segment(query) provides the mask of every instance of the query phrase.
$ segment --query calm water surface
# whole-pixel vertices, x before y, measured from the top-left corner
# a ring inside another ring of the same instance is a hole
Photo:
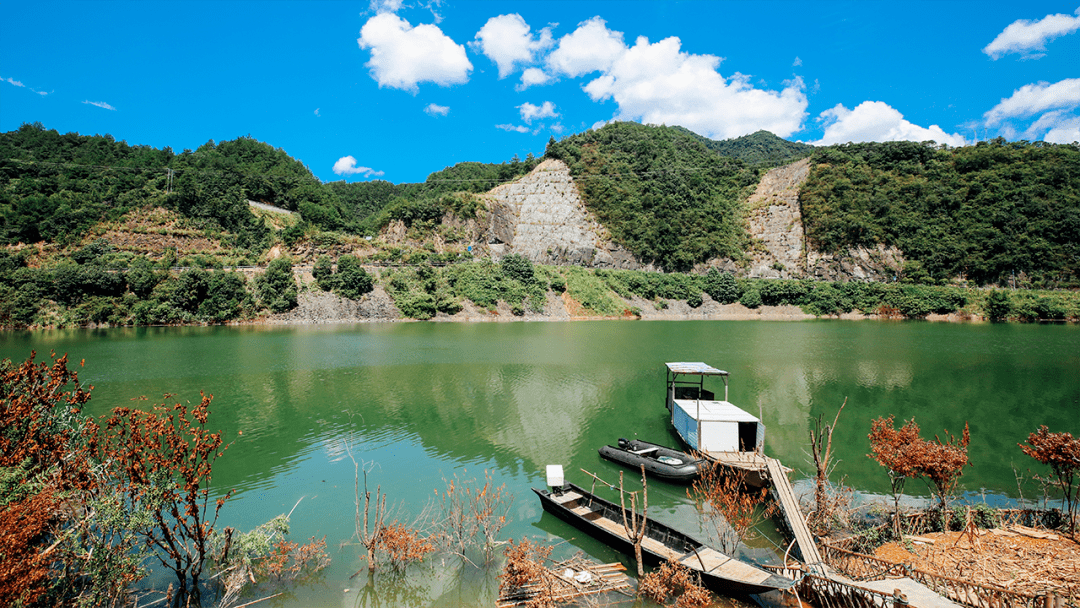
[[[565,555],[580,549],[604,561],[628,560],[543,512],[529,488],[543,486],[544,464],[563,464],[569,480],[584,484],[583,468],[615,482],[620,468],[597,457],[596,448],[630,436],[677,446],[663,408],[664,361],[704,361],[731,372],[730,400],[767,422],[766,450],[794,469],[794,479],[808,477],[807,435],[819,414],[830,421],[843,400],[849,399],[834,438],[840,462],[837,475],[869,495],[888,492],[885,471],[867,457],[870,420],[883,415],[917,419],[925,437],[971,425],[971,462],[961,481],[969,500],[1003,504],[1018,498],[1014,469],[1025,473],[1033,464],[1016,446],[1041,424],[1080,435],[1080,328],[1073,326],[999,325],[818,321],[801,322],[687,321],[453,324],[418,323],[288,327],[145,328],[0,334],[0,356],[23,361],[31,351],[68,353],[72,361],[86,360],[79,377],[95,387],[89,410],[97,416],[142,395],[158,401],[164,392],[194,403],[200,390],[214,395],[211,424],[235,440],[215,469],[215,486],[237,490],[218,523],[248,529],[294,507],[292,540],[325,536],[333,563],[319,581],[263,606],[491,605],[498,572],[436,561],[397,581],[379,580],[374,591],[349,575],[365,567],[353,542],[355,468],[347,446],[385,492],[396,516],[404,521],[418,514],[448,479],[483,479],[486,471],[515,497],[503,536],[546,540],[573,539],[557,548]],[[650,483],[650,516],[689,530],[697,530],[696,516],[682,488]],[[918,482],[907,490],[927,494]]]

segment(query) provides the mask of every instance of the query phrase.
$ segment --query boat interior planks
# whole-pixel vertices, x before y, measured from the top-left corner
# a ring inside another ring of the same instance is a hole
[[[768,580],[772,574],[763,570],[754,567],[717,551],[710,547],[705,547],[679,560],[685,566],[711,573],[721,570],[728,576],[758,583]]]

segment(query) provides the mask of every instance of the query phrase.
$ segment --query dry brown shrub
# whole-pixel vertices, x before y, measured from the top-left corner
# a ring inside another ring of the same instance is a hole
[[[506,563],[500,578],[500,596],[534,585],[534,593],[525,604],[529,608],[552,608],[557,605],[554,599],[554,592],[550,574],[543,564],[549,557],[553,549],[553,546],[542,546],[531,542],[525,537],[517,545],[511,538],[505,551]]]
[[[646,574],[640,578],[638,589],[639,594],[659,604],[663,604],[670,598],[675,598],[674,607],[679,608],[703,608],[711,604],[712,596],[700,583],[696,576],[685,566],[674,561],[668,560],[657,570]]]
[[[945,513],[949,496],[954,492],[964,467],[969,465],[967,450],[970,439],[967,423],[960,439],[945,431],[946,441],[941,441],[937,436],[933,442],[919,438],[920,430],[914,419],[908,420],[900,430],[894,429],[894,417],[874,419],[869,437],[873,454],[869,455],[887,469],[894,498],[894,532],[898,537],[901,533],[899,515],[899,499],[907,479],[923,476],[932,487],[939,500],[940,512]]]
[[[51,557],[35,540],[45,534],[51,527],[51,520],[60,502],[50,489],[19,501],[11,503],[0,509],[0,562],[0,605],[31,605],[46,591],[50,577]]]
[[[1050,432],[1047,426],[1041,425],[1037,432],[1029,434],[1027,445],[1019,444],[1025,454],[1051,467],[1056,480],[1055,484],[1063,491],[1063,506],[1069,518],[1071,531],[1075,534],[1077,503],[1080,499],[1080,484],[1075,483],[1080,471],[1080,438],[1074,438],[1069,432]]]
[[[696,585],[695,586],[687,587],[674,604],[675,608],[706,608],[712,604],[712,596],[706,588]]]
[[[695,503],[706,521],[713,527],[722,551],[729,554],[734,553],[745,539],[751,536],[751,529],[759,523],[772,515],[776,508],[776,504],[771,502],[762,510],[758,510],[758,506],[765,503],[768,491],[765,487],[755,491],[744,488],[741,476],[726,474],[718,463],[712,465],[704,467],[687,494]]]
[[[429,539],[423,537],[420,532],[396,520],[384,528],[378,542],[379,548],[386,553],[392,567],[400,570],[411,563],[423,560],[426,556],[435,550]]]

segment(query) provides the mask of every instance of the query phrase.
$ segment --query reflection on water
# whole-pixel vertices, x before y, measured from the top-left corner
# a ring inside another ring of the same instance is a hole
[[[766,449],[804,478],[810,470],[806,449],[810,424],[819,415],[830,420],[846,397],[849,401],[835,435],[839,470],[852,485],[870,492],[886,492],[889,484],[881,468],[867,457],[869,421],[878,416],[915,417],[926,436],[971,425],[971,462],[962,479],[965,490],[998,502],[1016,494],[1014,471],[1034,466],[1015,446],[1040,425],[1080,434],[1080,328],[1072,326],[1024,326],[815,321],[794,323],[690,321],[472,324],[381,324],[321,327],[153,328],[0,334],[0,356],[24,360],[31,350],[68,352],[73,361],[86,360],[79,377],[95,387],[89,411],[98,416],[117,406],[146,405],[131,398],[172,392],[192,402],[201,390],[214,395],[211,422],[234,441],[214,472],[218,488],[238,490],[222,512],[221,524],[248,529],[294,507],[293,540],[325,536],[333,562],[320,581],[298,589],[278,606],[461,605],[489,602],[497,586],[496,571],[437,560],[402,577],[380,572],[370,586],[353,536],[355,469],[345,443],[387,494],[395,516],[404,521],[419,515],[449,478],[483,479],[486,470],[515,497],[504,536],[541,538],[561,543],[556,554],[581,550],[605,562],[630,560],[544,513],[529,488],[542,485],[544,464],[562,463],[570,480],[584,482],[583,468],[615,483],[622,468],[599,458],[595,449],[625,436],[677,445],[663,406],[664,361],[707,361],[731,372],[731,401],[762,417],[768,426]],[[650,483],[650,516],[693,531],[696,516],[683,487]]]

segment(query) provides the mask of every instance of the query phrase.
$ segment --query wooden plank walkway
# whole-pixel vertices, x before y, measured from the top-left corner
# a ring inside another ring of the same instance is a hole
[[[792,486],[779,460],[772,458],[766,458],[769,476],[775,497],[794,537],[803,561],[812,571],[816,568],[823,571],[825,567],[811,533],[802,514]]]

